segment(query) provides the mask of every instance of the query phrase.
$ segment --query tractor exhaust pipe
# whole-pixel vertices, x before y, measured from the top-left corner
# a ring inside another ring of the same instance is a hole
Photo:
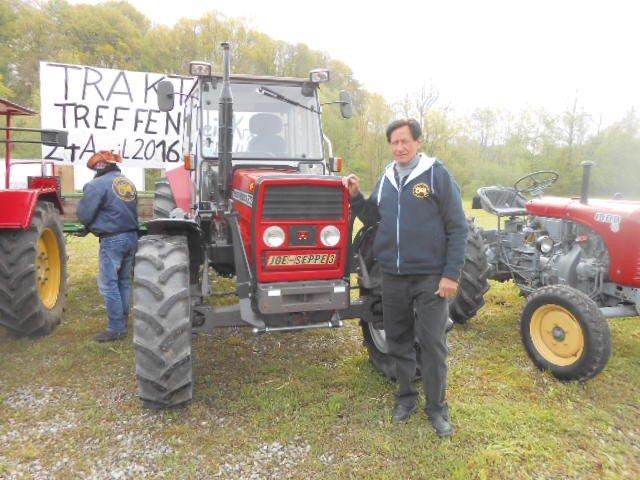
[[[233,132],[233,101],[230,83],[230,71],[231,67],[230,44],[224,41],[221,45],[223,52],[223,80],[222,87],[219,99],[219,112],[218,167],[218,200],[223,211],[227,210],[230,195],[229,186],[231,185]]]
[[[580,163],[583,168],[583,176],[582,181],[581,192],[580,203],[584,204],[588,204],[588,198],[590,178],[590,172],[591,168],[596,164],[592,161],[584,161]]]

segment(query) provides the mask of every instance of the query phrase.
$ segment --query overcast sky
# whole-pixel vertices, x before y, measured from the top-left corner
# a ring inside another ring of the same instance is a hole
[[[274,38],[294,43],[302,42],[317,50],[325,51],[350,66],[355,76],[368,90],[380,93],[393,102],[423,85],[433,84],[440,92],[440,105],[450,104],[458,113],[465,114],[479,107],[499,107],[515,111],[528,107],[543,107],[557,114],[571,106],[577,93],[579,102],[588,113],[602,115],[605,123],[620,119],[632,106],[640,107],[640,4],[634,0],[551,0],[468,0],[383,2],[379,4],[333,0],[308,1],[302,0],[181,0],[177,2],[162,2],[155,0],[127,0],[157,24],[173,25],[180,17],[198,18],[207,11],[216,10],[228,17],[243,17],[248,25]],[[81,1],[71,3],[100,3],[99,0]]]

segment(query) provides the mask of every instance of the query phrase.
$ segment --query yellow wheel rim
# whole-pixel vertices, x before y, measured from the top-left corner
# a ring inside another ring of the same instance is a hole
[[[60,291],[61,281],[61,260],[60,247],[58,239],[53,230],[47,228],[42,233],[38,241],[38,247],[36,263],[36,268],[38,291],[40,299],[46,309],[51,309],[56,305]]]
[[[585,341],[583,330],[574,315],[566,309],[558,305],[550,304],[539,307],[533,314],[530,325],[530,332],[533,343],[537,351],[543,356],[546,361],[559,366],[567,366],[573,364],[580,359],[584,349]]]

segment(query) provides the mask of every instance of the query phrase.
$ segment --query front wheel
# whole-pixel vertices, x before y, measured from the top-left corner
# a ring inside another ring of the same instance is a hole
[[[164,408],[182,406],[192,400],[193,391],[191,307],[189,284],[189,255],[187,238],[183,236],[149,235],[140,239],[135,260],[134,283],[134,342],[136,371],[140,399],[147,408]]]
[[[542,370],[549,370],[557,379],[584,381],[594,377],[603,370],[611,355],[611,336],[608,324],[596,303],[585,294],[573,288],[563,285],[542,287],[531,294],[521,316],[521,335],[524,346],[533,363]]]

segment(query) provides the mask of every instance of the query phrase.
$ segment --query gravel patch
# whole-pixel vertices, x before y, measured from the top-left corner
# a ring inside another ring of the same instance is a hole
[[[241,480],[276,479],[291,478],[296,472],[295,467],[310,455],[311,447],[308,443],[301,441],[284,445],[279,442],[275,442],[263,445],[250,454],[234,455],[227,456],[225,463],[221,466],[214,478]]]
[[[4,399],[3,406],[18,409],[38,410],[50,405],[64,400],[65,402],[77,400],[77,395],[74,390],[63,387],[42,386],[38,388],[21,387],[15,390]]]

